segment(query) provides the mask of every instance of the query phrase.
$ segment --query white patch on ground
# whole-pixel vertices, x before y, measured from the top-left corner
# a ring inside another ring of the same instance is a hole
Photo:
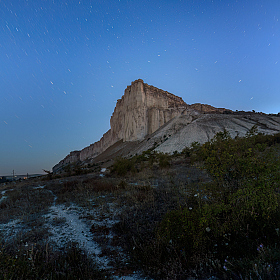
[[[15,237],[18,232],[22,229],[21,220],[19,219],[15,220],[13,220],[9,222],[4,224],[0,224],[0,231],[3,235],[3,237],[6,242],[8,242]]]
[[[108,270],[114,273],[114,267],[108,263],[114,263],[114,256],[102,256],[102,249],[98,243],[93,240],[95,234],[90,231],[90,230],[93,225],[99,227],[106,227],[110,232],[106,235],[104,232],[105,238],[112,239],[114,236],[110,230],[113,225],[118,222],[115,218],[116,214],[116,210],[114,208],[114,203],[108,203],[109,211],[105,217],[100,218],[100,214],[101,208],[90,211],[86,211],[82,208],[72,204],[69,208],[64,205],[56,205],[57,197],[50,191],[54,196],[54,203],[50,208],[50,212],[44,216],[51,235],[48,241],[55,243],[59,248],[63,248],[70,242],[74,242],[90,257],[98,264],[99,268]],[[123,252],[121,247],[102,244],[107,248],[118,252],[117,261],[121,261],[123,263],[127,263],[128,257]],[[140,280],[149,279],[151,278],[142,277],[139,272],[134,271],[132,275],[128,275],[114,276],[114,279],[121,280]],[[91,219],[86,218],[90,215]]]
[[[7,189],[9,190],[5,190],[1,191],[1,192],[2,197],[0,199],[0,203],[7,198],[7,195],[5,195],[7,191],[11,191],[14,189]]]
[[[106,175],[102,174],[105,173],[107,169],[106,168],[102,168],[100,172],[102,173],[100,174],[99,175],[100,177],[104,177]]]
[[[1,192],[1,196],[2,196],[0,199],[0,203],[8,197],[6,195],[5,197],[6,190],[5,190]]]
[[[45,185],[41,186],[40,184],[39,186],[32,188],[35,189],[41,189],[45,188]]]
[[[103,258],[99,259],[97,256],[101,254],[101,251],[98,244],[92,241],[93,240],[93,236],[90,231],[90,226],[86,224],[83,220],[79,219],[79,209],[72,206],[67,208],[63,205],[53,205],[50,209],[50,213],[44,216],[51,223],[48,223],[49,228],[52,235],[50,238],[51,241],[54,241],[59,248],[62,248],[66,246],[68,242],[77,242],[80,248],[86,252],[90,256],[96,259],[99,264],[103,264],[106,268],[108,262],[109,261]],[[54,226],[51,222],[62,219],[62,223]]]
[[[128,275],[121,275],[116,273],[115,263],[122,264],[125,268],[128,261],[128,257],[119,246],[111,245],[114,234],[111,229],[113,225],[117,223],[116,215],[120,210],[115,203],[107,203],[100,205],[95,205],[94,210],[84,209],[73,204],[69,208],[62,204],[56,205],[57,198],[51,190],[47,190],[55,197],[52,205],[49,209],[49,213],[43,216],[45,220],[45,225],[49,230],[50,235],[48,242],[52,243],[56,248],[62,249],[66,247],[69,242],[75,243],[91,258],[95,261],[100,268],[109,271],[114,275],[113,278],[117,280],[143,280],[151,278],[142,277],[140,272],[135,271]],[[0,224],[0,231],[3,237],[6,242],[12,241],[16,237],[18,233],[24,231],[24,225],[20,219],[16,219],[9,222]],[[102,249],[111,252],[116,252],[113,255],[103,254]],[[0,202],[5,198],[6,191],[2,191]],[[43,189],[45,186],[38,185],[32,189]],[[106,196],[100,196],[100,198],[106,201]],[[99,245],[98,241],[98,237],[102,237]],[[94,201],[89,200],[88,202],[94,205]],[[101,241],[105,239],[109,242]],[[95,230],[91,231],[92,226]],[[105,229],[104,233],[101,228]]]

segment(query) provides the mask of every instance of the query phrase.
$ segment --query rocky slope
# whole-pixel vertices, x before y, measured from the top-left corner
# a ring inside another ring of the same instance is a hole
[[[53,169],[54,171],[67,164],[75,162],[79,160],[83,161],[89,158],[94,158],[112,145],[120,140],[125,142],[128,141],[143,140],[147,135],[152,133],[168,121],[181,114],[183,110],[187,108],[188,105],[180,98],[170,93],[144,83],[143,80],[139,79],[131,83],[131,85],[126,88],[124,94],[121,99],[118,100],[114,111],[111,117],[110,122],[111,129],[105,133],[101,139],[80,151],[76,151],[72,152],[67,156],[57,165]]]
[[[182,99],[168,92],[146,84],[140,79],[133,82],[126,88],[123,97],[118,100],[114,111],[111,117],[110,122],[111,129],[105,133],[101,139],[80,151],[73,151],[57,164],[53,167],[53,171],[57,172],[64,166],[68,164],[80,161],[95,162],[99,160],[109,159],[117,155],[127,156],[139,153],[150,148],[156,148],[157,151],[168,153],[181,150],[195,141],[202,143],[210,140],[218,132],[227,129],[233,137],[237,135],[243,136],[253,125],[257,126],[259,131],[269,135],[280,131],[280,116],[272,116],[259,113],[245,112],[234,112],[228,109],[214,107],[209,105],[196,103],[191,105],[186,104]]]

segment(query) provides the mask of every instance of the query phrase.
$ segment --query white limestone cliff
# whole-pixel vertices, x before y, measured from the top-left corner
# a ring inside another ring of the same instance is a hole
[[[271,134],[280,132],[280,115],[268,115],[260,113],[238,111],[234,112],[230,110],[222,108],[216,108],[210,105],[197,103],[190,105],[186,104],[182,99],[170,93],[144,83],[142,79],[133,82],[126,88],[123,97],[118,100],[115,108],[110,120],[111,129],[107,131],[99,141],[94,143],[80,151],[73,151],[57,164],[53,167],[53,171],[57,172],[64,166],[68,164],[82,161],[100,160],[99,158],[110,160],[114,156],[118,155],[125,156],[129,156],[142,153],[143,151],[156,147],[156,151],[167,153],[180,152],[185,146],[190,146],[192,142],[196,142],[203,143],[212,139],[217,132],[227,129],[232,137],[238,136],[244,136],[251,127],[255,125],[260,133]]]
[[[144,83],[142,79],[138,79],[125,89],[124,95],[118,100],[114,111],[111,117],[110,122],[111,129],[105,133],[101,139],[80,151],[72,152],[56,165],[53,169],[55,171],[64,165],[78,161],[83,161],[88,158],[93,158],[97,156],[119,140],[125,141],[130,141],[143,140],[148,135],[154,132],[163,125],[175,117],[181,115],[182,113],[188,106],[181,98],[170,93]]]

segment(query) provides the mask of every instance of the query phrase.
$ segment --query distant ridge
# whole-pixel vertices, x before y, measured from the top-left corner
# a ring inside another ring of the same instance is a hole
[[[210,105],[197,103],[190,105],[186,104],[181,97],[147,84],[140,79],[134,81],[126,88],[123,96],[118,100],[115,108],[110,120],[110,128],[99,141],[94,143],[80,151],[73,151],[52,168],[54,172],[58,172],[66,165],[77,162],[93,162],[99,159],[104,160],[103,152],[107,159],[119,155],[126,156],[141,152],[153,147],[158,151],[169,153],[181,150],[195,141],[203,143],[212,139],[217,132],[227,129],[232,136],[243,135],[254,125],[258,126],[259,131],[269,135],[280,131],[280,119],[279,115],[268,115],[261,113],[245,112],[233,111],[229,109],[221,108],[216,108]],[[108,148],[111,147],[115,147],[114,150]],[[108,149],[112,152],[104,152]]]

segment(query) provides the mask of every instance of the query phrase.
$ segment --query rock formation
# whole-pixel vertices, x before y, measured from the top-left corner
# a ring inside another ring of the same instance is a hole
[[[196,104],[189,105],[189,108],[193,109],[199,112],[204,114],[208,113],[234,113],[231,110],[223,108],[216,108],[210,105],[205,104],[195,103]]]
[[[110,120],[111,129],[107,131],[99,141],[94,143],[80,151],[73,151],[52,168],[55,173],[67,164],[91,159],[100,158],[100,154],[104,154],[109,158],[115,155],[127,156],[142,152],[148,149],[156,147],[156,151],[171,153],[175,151],[180,152],[185,146],[189,146],[194,141],[201,143],[208,141],[218,132],[226,129],[234,136],[238,135],[243,136],[253,125],[257,125],[259,131],[268,134],[276,133],[280,131],[280,117],[248,112],[234,112],[230,110],[222,108],[216,108],[212,106],[198,103],[190,105],[186,104],[182,99],[168,92],[146,84],[140,79],[133,82],[126,88],[123,97],[118,100],[115,108]]]
[[[132,141],[144,139],[145,136],[152,133],[164,124],[176,116],[181,114],[184,109],[186,109],[187,105],[182,99],[166,91],[161,90],[143,83],[140,79],[135,81],[129,86],[127,87],[123,96],[118,101],[110,121],[111,129],[111,137],[115,140]]]
[[[125,141],[130,141],[143,140],[148,135],[154,132],[163,125],[175,117],[182,114],[182,112],[189,106],[180,98],[170,93],[144,83],[142,79],[138,79],[125,89],[124,95],[118,100],[110,122],[111,129],[105,133],[101,139],[80,151],[76,151],[72,152],[52,169],[55,171],[64,165],[78,161],[78,160],[83,161],[90,157],[92,158],[97,156],[119,140]]]

